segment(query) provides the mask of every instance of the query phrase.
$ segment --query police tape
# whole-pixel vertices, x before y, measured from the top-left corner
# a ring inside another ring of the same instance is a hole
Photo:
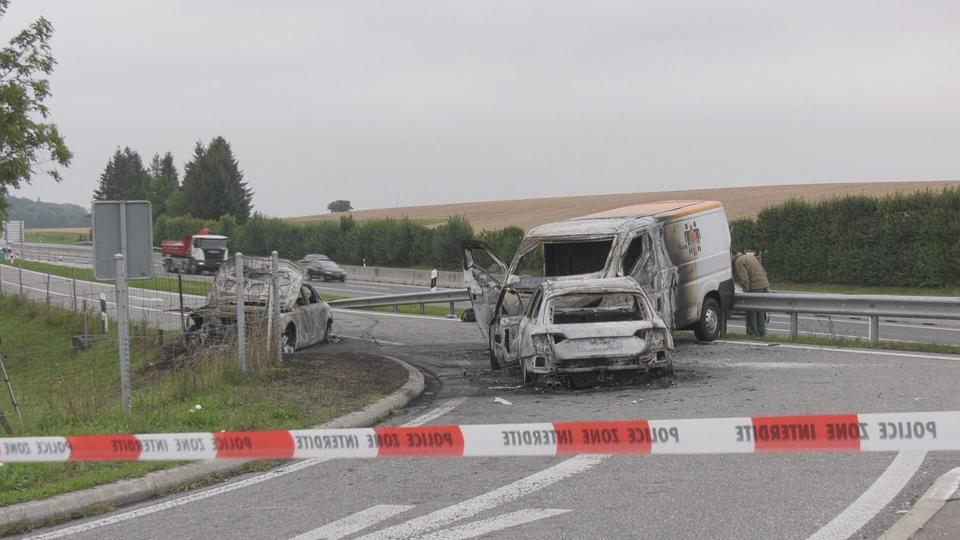
[[[284,431],[71,436],[63,437],[20,437],[0,438],[0,462],[131,461],[241,459],[360,458],[414,457],[565,456],[579,454],[718,454],[824,452],[876,452],[909,450],[960,451],[960,411],[940,412],[855,414],[663,420],[654,420],[362,428],[352,429],[313,429]]]

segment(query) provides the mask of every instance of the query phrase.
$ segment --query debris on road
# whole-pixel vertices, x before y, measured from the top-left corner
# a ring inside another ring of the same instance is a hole
[[[495,397],[493,401],[495,403],[506,405],[511,405],[513,404],[509,401],[499,397]]]

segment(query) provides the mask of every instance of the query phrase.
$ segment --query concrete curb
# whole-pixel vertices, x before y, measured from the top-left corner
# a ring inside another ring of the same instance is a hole
[[[879,538],[883,540],[906,540],[911,538],[927,524],[944,507],[946,503],[960,487],[960,466],[949,471],[936,480],[932,486],[921,496],[909,511]]]
[[[251,460],[229,460],[200,462],[149,473],[142,477],[124,480],[79,491],[63,494],[47,499],[27,502],[0,508],[0,529],[37,527],[53,521],[86,514],[98,507],[112,508],[137,502],[165,494],[177,488],[214,477],[225,477],[240,472]],[[408,372],[408,381],[393,393],[362,409],[337,418],[313,428],[355,428],[371,426],[389,416],[394,410],[403,408],[420,396],[426,387],[422,372],[407,363],[395,358],[379,355],[403,366]]]

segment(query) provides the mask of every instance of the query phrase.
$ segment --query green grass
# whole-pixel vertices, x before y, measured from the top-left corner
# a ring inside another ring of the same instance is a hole
[[[90,233],[44,231],[42,232],[33,232],[27,231],[25,234],[25,241],[35,243],[58,244],[72,244],[81,241],[91,241]]]
[[[16,259],[12,261],[3,261],[2,264],[42,273],[48,272],[52,275],[86,281],[99,282],[94,277],[93,269],[86,267],[70,267],[20,259]],[[144,280],[130,280],[128,284],[130,288],[134,288],[172,292],[178,292],[177,278],[167,277],[155,277]],[[185,277],[182,281],[184,294],[206,296],[210,288],[210,282],[205,280],[189,279]],[[112,281],[100,281],[104,283],[112,283]]]
[[[728,332],[726,339],[749,341],[800,344],[848,348],[872,349],[907,352],[921,352],[960,355],[960,346],[921,343],[886,340],[880,340],[879,346],[872,346],[869,341],[849,338],[805,335],[799,335],[796,339],[783,335],[770,334],[760,337]]]
[[[834,284],[785,282],[775,281],[771,288],[777,292],[797,292],[851,294],[880,295],[932,296],[960,296],[960,289],[952,288],[925,288],[909,287],[869,286]]]
[[[24,418],[19,422],[4,389],[0,407],[17,436],[125,433],[191,432],[213,432],[223,430],[297,429],[315,425],[366,405],[393,389],[380,389],[375,381],[358,388],[350,377],[325,375],[317,370],[314,360],[296,356],[279,366],[260,361],[255,371],[241,373],[231,350],[201,356],[182,368],[162,367],[164,358],[156,331],[141,327],[131,328],[133,414],[125,413],[119,405],[119,372],[115,336],[106,335],[101,343],[84,352],[73,353],[71,336],[82,333],[82,318],[70,312],[35,303],[23,302],[13,295],[0,297],[0,349]],[[174,465],[170,463],[8,463],[0,468],[0,506],[34,500],[144,474],[149,471]],[[167,343],[178,338],[167,333]]]

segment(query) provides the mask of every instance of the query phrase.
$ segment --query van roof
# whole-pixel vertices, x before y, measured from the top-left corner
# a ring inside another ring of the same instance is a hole
[[[719,201],[668,200],[623,207],[592,214],[575,219],[579,220],[611,218],[661,217],[675,218],[723,207]]]

